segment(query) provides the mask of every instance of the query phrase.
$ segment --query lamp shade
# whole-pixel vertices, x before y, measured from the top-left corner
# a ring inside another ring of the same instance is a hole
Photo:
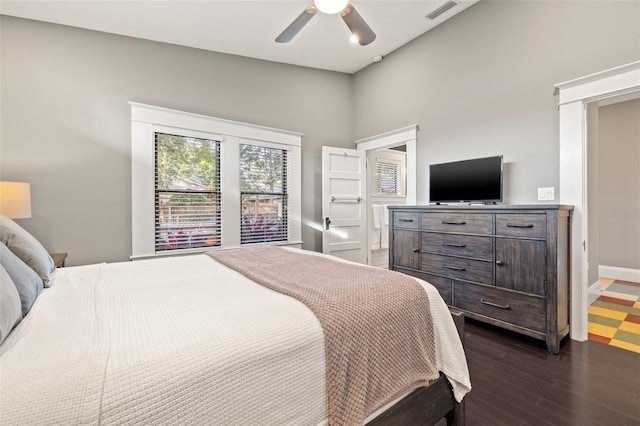
[[[29,218],[31,217],[31,208],[30,183],[0,181],[0,213],[12,219]]]

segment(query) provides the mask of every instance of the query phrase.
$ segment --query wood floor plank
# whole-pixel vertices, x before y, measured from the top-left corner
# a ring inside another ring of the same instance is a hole
[[[580,342],[565,340],[558,355],[549,354],[543,342],[471,320],[467,319],[465,330],[465,351],[467,355],[473,388],[466,398],[466,425],[596,425],[640,425],[640,354],[592,341]]]

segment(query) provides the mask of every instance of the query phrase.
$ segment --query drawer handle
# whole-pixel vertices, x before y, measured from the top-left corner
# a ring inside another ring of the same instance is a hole
[[[507,223],[507,227],[518,228],[533,228],[534,226],[534,224],[523,224]]]
[[[411,219],[403,219],[401,218],[397,220],[400,222],[412,222],[415,220]]]
[[[480,298],[480,303],[490,306],[495,307],[506,310],[508,310],[512,308],[508,305],[501,305],[486,301],[487,300],[481,299]]]
[[[458,271],[466,271],[466,268],[462,267],[451,266],[447,265],[443,265],[443,268],[446,269]]]
[[[413,249],[412,252],[415,253],[419,253],[422,251],[419,249]]]
[[[458,244],[446,243],[442,243],[442,245],[446,247],[461,248],[465,248],[466,246],[466,244]]]
[[[442,220],[442,224],[455,225],[464,225],[467,223],[464,221],[452,221]]]
[[[498,260],[495,262],[497,266],[503,266],[504,264],[504,262],[500,260]]]

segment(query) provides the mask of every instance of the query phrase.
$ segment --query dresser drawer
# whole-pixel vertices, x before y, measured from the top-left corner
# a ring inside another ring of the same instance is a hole
[[[493,284],[493,263],[483,261],[426,253],[421,253],[421,270],[425,272],[448,277],[488,284]]]
[[[546,322],[545,299],[495,288],[454,281],[454,306],[472,312],[503,321],[542,333],[546,333]]]
[[[493,261],[493,239],[492,237],[438,233],[422,232],[422,251],[427,252],[446,255],[455,255]]]
[[[420,214],[412,212],[395,212],[393,216],[393,228],[414,229],[420,229]]]
[[[453,293],[452,289],[453,283],[452,279],[446,278],[418,272],[398,267],[397,266],[394,270],[410,275],[423,280],[429,283],[435,287],[439,292],[441,296],[447,305],[452,305],[452,299]]]
[[[546,214],[496,214],[496,235],[507,236],[515,236],[537,238],[546,238]]]
[[[475,213],[435,212],[431,213],[422,213],[422,229],[428,231],[465,233],[478,234],[485,234],[490,235],[493,231],[493,222],[491,214]]]
[[[427,274],[423,274],[424,276],[420,278],[424,280],[433,285],[437,289],[447,305],[452,305],[452,294],[453,296],[452,287],[453,283],[451,279]]]

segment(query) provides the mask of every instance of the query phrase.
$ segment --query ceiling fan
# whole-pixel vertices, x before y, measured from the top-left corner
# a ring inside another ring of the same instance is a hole
[[[312,0],[312,3],[274,40],[279,43],[285,43],[291,41],[297,34],[311,19],[319,11],[328,14],[334,14],[339,12],[343,20],[360,45],[365,46],[369,44],[375,40],[376,35],[352,5],[346,0]]]

